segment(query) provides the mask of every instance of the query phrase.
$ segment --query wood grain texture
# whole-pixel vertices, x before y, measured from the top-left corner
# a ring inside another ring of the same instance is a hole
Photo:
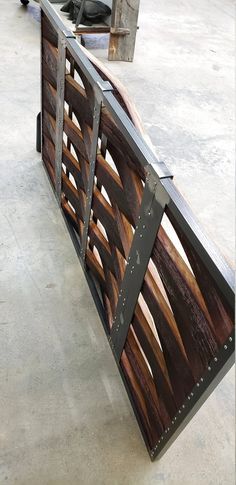
[[[114,61],[118,60],[129,61],[133,61],[137,30],[137,26],[139,10],[139,6],[140,0],[113,0],[112,14],[111,23],[111,27],[116,30],[120,28],[125,28],[129,30],[129,35],[124,35],[110,34],[109,59]]]

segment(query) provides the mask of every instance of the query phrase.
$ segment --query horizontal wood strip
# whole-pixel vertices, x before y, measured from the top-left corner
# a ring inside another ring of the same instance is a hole
[[[85,200],[80,196],[82,193],[79,195],[78,191],[71,182],[68,178],[68,177],[63,171],[62,174],[62,190],[64,193],[66,197],[70,202],[74,208],[78,216],[82,221],[84,220],[85,208]]]
[[[87,248],[86,255],[86,263],[89,268],[90,268],[96,279],[99,283],[104,292],[105,290],[106,292],[106,286],[104,274],[102,267],[100,265],[92,252],[89,248]]]
[[[54,118],[46,111],[48,110],[44,110],[43,115],[43,133],[45,133],[48,138],[50,138],[54,145],[55,147],[56,129],[56,122]]]
[[[191,291],[191,286],[189,287],[183,275],[182,268],[178,265],[178,261],[172,260],[171,253],[166,246],[166,239],[160,233],[155,243],[152,256],[154,262],[160,275],[173,311],[174,315],[185,349],[194,376],[197,381],[201,377],[209,362],[215,355],[218,349],[215,338],[212,334],[209,323],[206,318],[194,295]]]
[[[61,203],[61,205],[64,212],[67,218],[72,225],[75,230],[79,236],[80,240],[81,238],[83,228],[83,224],[82,222],[76,215],[73,211],[71,207],[69,206],[68,202],[62,194]]]
[[[132,324],[135,332],[151,368],[156,389],[160,404],[160,412],[162,421],[167,428],[170,424],[170,422],[176,413],[177,409],[174,398],[173,393],[169,379],[168,370],[167,372],[165,361],[158,343],[139,305],[137,305]]]
[[[57,47],[58,45],[58,36],[55,30],[47,18],[45,14],[42,14],[42,27],[43,37],[47,39],[47,41],[51,43],[54,47]]]
[[[78,187],[85,192],[84,182],[83,181],[79,163],[67,148],[64,143],[63,145],[63,156],[62,160],[67,169],[73,176]]]
[[[76,126],[66,113],[64,113],[64,131],[69,138],[72,143],[74,147],[76,147],[80,155],[85,159],[87,159],[87,155],[84,144],[84,139],[80,129]]]
[[[181,242],[189,260],[206,305],[211,318],[212,325],[214,326],[215,334],[218,343],[222,345],[230,335],[234,327],[234,313],[225,300],[220,290],[216,285],[205,266],[177,223],[169,210],[168,210],[167,214]]]
[[[51,115],[56,119],[56,98],[57,92],[55,88],[45,79],[44,79],[42,88],[43,102],[43,106],[49,113]]]
[[[47,69],[43,70],[43,75],[45,75],[45,72],[50,72],[50,76],[53,80],[54,81],[50,83],[55,87],[56,86],[57,78],[57,70],[58,54],[58,50],[54,47],[44,38],[43,37],[42,44],[42,53],[43,67],[45,67],[45,64]]]
[[[112,208],[105,199],[98,189],[95,186],[92,204],[92,209],[96,218],[100,220],[106,231],[109,241],[110,241],[117,246],[123,256],[125,256],[123,247],[117,227],[113,209]]]
[[[45,151],[47,157],[51,164],[54,170],[55,164],[55,147],[53,143],[44,132],[43,134],[43,155]]]
[[[121,181],[119,177],[116,173],[100,153],[97,156],[96,175],[100,184],[104,187],[110,199],[113,204],[115,203],[127,218],[130,223],[134,225],[134,220],[128,206]]]
[[[152,315],[158,334],[161,344],[172,388],[174,393],[175,401],[178,406],[182,405],[187,396],[193,387],[195,383],[190,367],[190,365],[186,356],[182,341],[177,328],[176,323],[170,310],[166,302],[151,275],[145,275],[145,279],[141,291]]]
[[[67,74],[65,81],[65,101],[74,108],[72,108],[80,124],[87,123],[91,128],[93,124],[93,119],[92,112],[89,105],[85,90],[74,80],[70,74]]]
[[[95,223],[94,221],[90,221],[89,228],[89,235],[91,244],[96,247],[104,264],[109,268],[109,270],[115,273],[114,268],[114,264],[113,259],[111,253],[110,247],[108,242],[104,237],[98,227]]]
[[[53,168],[46,154],[44,152],[43,157],[43,162],[46,168],[47,172],[49,175],[51,181],[54,187],[55,187],[55,173]]]

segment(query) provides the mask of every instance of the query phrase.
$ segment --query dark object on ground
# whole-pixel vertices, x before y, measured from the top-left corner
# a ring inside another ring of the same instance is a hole
[[[81,21],[84,25],[90,25],[104,22],[105,18],[111,14],[111,9],[106,5],[102,2],[97,0],[86,0],[85,5]],[[61,9],[61,11],[69,13],[69,18],[75,23],[77,19],[80,9],[82,1],[80,0],[68,0],[65,4]]]
[[[21,3],[26,6],[29,2],[29,0],[21,0]]]

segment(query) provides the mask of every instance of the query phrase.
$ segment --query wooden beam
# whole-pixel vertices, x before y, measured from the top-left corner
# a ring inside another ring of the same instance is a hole
[[[127,61],[132,62],[134,57],[134,53],[136,38],[139,9],[140,0],[113,0],[111,23],[109,51],[109,60],[122,61]]]

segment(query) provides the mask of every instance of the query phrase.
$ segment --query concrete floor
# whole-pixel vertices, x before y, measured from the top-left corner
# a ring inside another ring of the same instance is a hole
[[[27,10],[21,7],[19,0],[0,0],[0,28],[1,50],[0,73],[0,114],[1,126],[0,149],[0,404],[0,483],[27,485],[149,485],[156,484],[179,485],[232,485],[234,481],[234,371],[228,374],[186,429],[162,459],[151,465],[76,256],[35,147],[35,117],[39,109],[39,40],[38,7],[32,0]],[[160,1],[146,0],[141,7],[135,64],[111,64],[111,68],[126,84],[136,102],[148,132],[158,152],[175,173],[176,184],[183,189],[195,212],[228,259],[232,259],[233,238],[232,113],[233,85],[231,70],[233,56],[232,25],[233,2],[229,0],[185,0]],[[156,14],[149,15],[154,5]]]

